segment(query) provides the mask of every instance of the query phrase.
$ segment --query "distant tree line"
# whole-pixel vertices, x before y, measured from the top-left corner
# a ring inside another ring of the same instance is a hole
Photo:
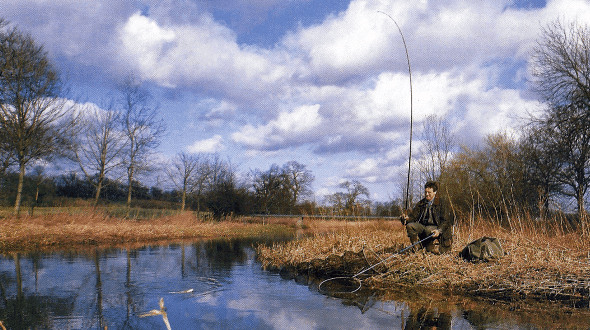
[[[133,201],[131,207],[166,208],[174,208],[199,212],[207,212],[218,218],[230,215],[265,214],[351,215],[371,215],[390,216],[399,215],[401,210],[397,201],[373,203],[367,199],[358,199],[360,194],[368,195],[368,190],[357,181],[347,182],[340,185],[348,191],[327,196],[324,204],[317,204],[311,197],[311,186],[313,176],[306,166],[292,160],[281,167],[275,164],[267,171],[255,170],[246,175],[241,180],[229,161],[224,161],[218,156],[212,156],[179,154],[174,160],[165,166],[170,182],[174,182],[174,188],[166,190],[156,186],[150,188],[137,181],[132,181]],[[98,206],[114,204],[126,204],[129,187],[119,180],[104,177],[97,204],[97,194],[96,177],[89,177],[73,172],[66,174],[49,176],[43,173],[43,167],[38,167],[25,176],[23,194],[23,205],[30,208],[41,206],[57,207],[77,205],[84,201],[93,202],[82,204]],[[19,175],[9,171],[0,177],[0,202],[4,206],[13,205]]]

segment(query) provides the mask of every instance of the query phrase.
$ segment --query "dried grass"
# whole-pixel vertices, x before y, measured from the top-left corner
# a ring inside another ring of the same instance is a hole
[[[435,289],[453,293],[482,296],[491,299],[512,301],[516,299],[554,300],[565,301],[578,305],[588,305],[590,288],[590,261],[588,253],[589,244],[576,233],[563,233],[549,230],[536,223],[530,223],[516,228],[510,231],[496,225],[459,226],[455,228],[453,249],[449,254],[435,255],[427,253],[407,253],[390,259],[386,262],[387,270],[366,280],[363,285],[381,289]],[[324,259],[332,254],[343,255],[344,251],[359,252],[365,247],[376,251],[397,250],[410,244],[404,228],[399,222],[359,222],[351,223],[336,232],[270,246],[258,247],[259,258],[265,267],[297,266],[300,262],[307,262],[317,258]],[[483,263],[468,262],[459,257],[460,250],[471,241],[484,236],[499,238],[507,255],[498,261]],[[382,258],[389,257],[391,253],[381,253]]]
[[[111,217],[104,213],[88,210],[85,214],[79,213],[48,214],[32,217],[24,216],[19,218],[11,217],[0,220],[0,252],[42,250],[101,245],[115,245],[125,243],[149,242],[204,238],[265,237],[292,235],[294,229],[285,225],[253,223],[247,223],[241,219],[217,222],[209,221],[202,221],[189,212],[147,220],[135,220]]]
[[[377,251],[393,246],[401,244],[406,237],[400,222],[370,221],[357,222],[337,221],[319,221],[309,223],[310,230],[320,233],[313,236],[270,246],[259,246],[258,255],[264,266],[271,265],[294,265],[314,259],[324,259],[332,254],[342,255],[346,251],[360,252],[365,246]]]

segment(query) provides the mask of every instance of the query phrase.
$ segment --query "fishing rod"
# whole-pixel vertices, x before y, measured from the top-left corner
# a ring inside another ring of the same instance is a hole
[[[411,67],[409,55],[407,45],[403,34],[401,29],[396,21],[388,14],[379,10],[378,12],[384,14],[392,20],[396,26],[401,36],[402,40],[405,50],[408,67],[409,76],[410,92],[410,133],[409,148],[408,169],[406,190],[405,207],[406,213],[409,209],[409,195],[410,185],[411,169],[412,147],[413,123],[413,97],[412,80]]]

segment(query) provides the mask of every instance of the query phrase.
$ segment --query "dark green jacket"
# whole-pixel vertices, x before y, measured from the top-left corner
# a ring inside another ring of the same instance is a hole
[[[437,226],[442,233],[440,241],[441,247],[450,248],[452,243],[452,227],[454,223],[454,216],[450,213],[446,206],[445,200],[439,198],[439,194],[437,193],[433,201],[431,208],[435,225]],[[429,202],[424,198],[417,203],[409,215],[408,222],[419,222],[426,225],[425,221],[423,222],[426,215],[426,210]]]

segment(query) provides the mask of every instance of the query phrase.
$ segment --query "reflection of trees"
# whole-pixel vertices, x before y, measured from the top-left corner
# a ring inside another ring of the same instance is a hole
[[[100,263],[99,256],[97,251],[95,251],[94,258],[95,269],[96,281],[96,313],[98,320],[98,324],[101,329],[104,327],[103,308],[102,284],[100,268]]]
[[[405,321],[406,323],[404,329],[409,330],[434,329],[447,330],[451,329],[451,322],[452,316],[447,312],[440,312],[435,308],[431,308],[422,307],[411,310],[410,314]]]
[[[127,263],[125,287],[126,303],[126,312],[125,325],[129,326],[130,317],[130,313],[132,308],[133,302],[133,294],[132,296],[133,287],[131,283],[131,253],[128,249],[127,252]]]
[[[1,260],[4,265],[9,264],[11,269],[0,271],[0,318],[8,329],[64,328],[71,327],[79,321],[83,322],[81,328],[140,329],[142,324],[137,315],[146,311],[146,298],[161,290],[161,294],[168,294],[176,283],[191,283],[191,286],[181,289],[194,288],[196,293],[217,288],[218,284],[217,279],[222,278],[237,264],[246,262],[249,254],[245,247],[250,246],[251,242],[221,240],[156,248],[148,247],[136,250],[100,250],[87,253],[66,252],[53,255],[49,258],[41,253],[24,256],[15,254],[11,260]],[[173,252],[174,258],[153,258],[161,252],[168,253]],[[51,269],[59,269],[67,274],[62,278]],[[203,280],[205,276],[212,281]],[[164,280],[168,283],[157,283]]]
[[[234,263],[239,262],[245,262],[247,256],[243,247],[244,246],[243,242],[226,240],[220,240],[216,241],[209,241],[196,243],[192,245],[194,252],[194,260],[190,261],[189,266],[194,272],[202,275],[210,272],[221,271],[227,271],[231,269]]]
[[[127,254],[126,275],[124,282],[125,290],[112,292],[110,285],[105,288],[105,282],[104,271],[101,266],[104,254],[97,251],[85,258],[92,266],[90,274],[82,272],[75,277],[79,279],[83,279],[88,276],[88,282],[84,280],[82,286],[75,288],[68,287],[67,282],[56,284],[64,291],[59,290],[55,295],[38,295],[38,290],[44,291],[49,284],[53,285],[57,283],[45,283],[39,280],[39,270],[43,268],[41,262],[43,260],[41,254],[32,254],[26,259],[32,263],[34,275],[34,292],[27,292],[26,281],[28,274],[22,271],[22,257],[16,253],[13,257],[15,267],[13,272],[0,272],[0,318],[8,329],[59,328],[62,324],[56,324],[56,317],[66,321],[81,311],[84,318],[83,328],[96,328],[103,329],[110,322],[106,316],[111,312],[105,309],[113,307],[108,300],[121,292],[127,297],[121,305],[126,305],[127,309],[126,317],[123,325],[115,328],[122,329],[136,329],[137,327],[132,326],[134,297],[141,297],[142,293],[137,291],[131,279],[131,258],[138,255],[132,251]],[[80,260],[75,258],[75,254],[67,253],[51,260],[51,262],[64,262],[69,265],[81,265]],[[79,271],[85,268],[73,266],[70,270]],[[85,295],[84,291],[89,289],[92,295]],[[116,305],[115,310],[125,310]],[[65,291],[67,296],[62,296]],[[84,284],[89,284],[89,288]]]
[[[240,242],[232,241],[222,241],[210,242],[212,241],[205,243],[205,248],[209,257],[210,262],[210,266],[214,269],[229,269],[236,262],[244,262],[246,258],[246,255]]]
[[[475,329],[480,330],[488,329],[490,325],[497,324],[502,320],[502,317],[497,315],[493,313],[488,310],[485,311],[467,310],[463,312],[463,316]]]
[[[21,267],[19,254],[14,254],[15,273],[13,278],[11,273],[4,272],[0,274],[0,317],[7,329],[22,329],[45,328],[52,328],[52,322],[48,315],[54,315],[59,316],[71,314],[73,304],[75,299],[71,296],[63,297],[33,295],[27,295],[23,287]],[[15,290],[15,294],[11,294],[13,285]]]

